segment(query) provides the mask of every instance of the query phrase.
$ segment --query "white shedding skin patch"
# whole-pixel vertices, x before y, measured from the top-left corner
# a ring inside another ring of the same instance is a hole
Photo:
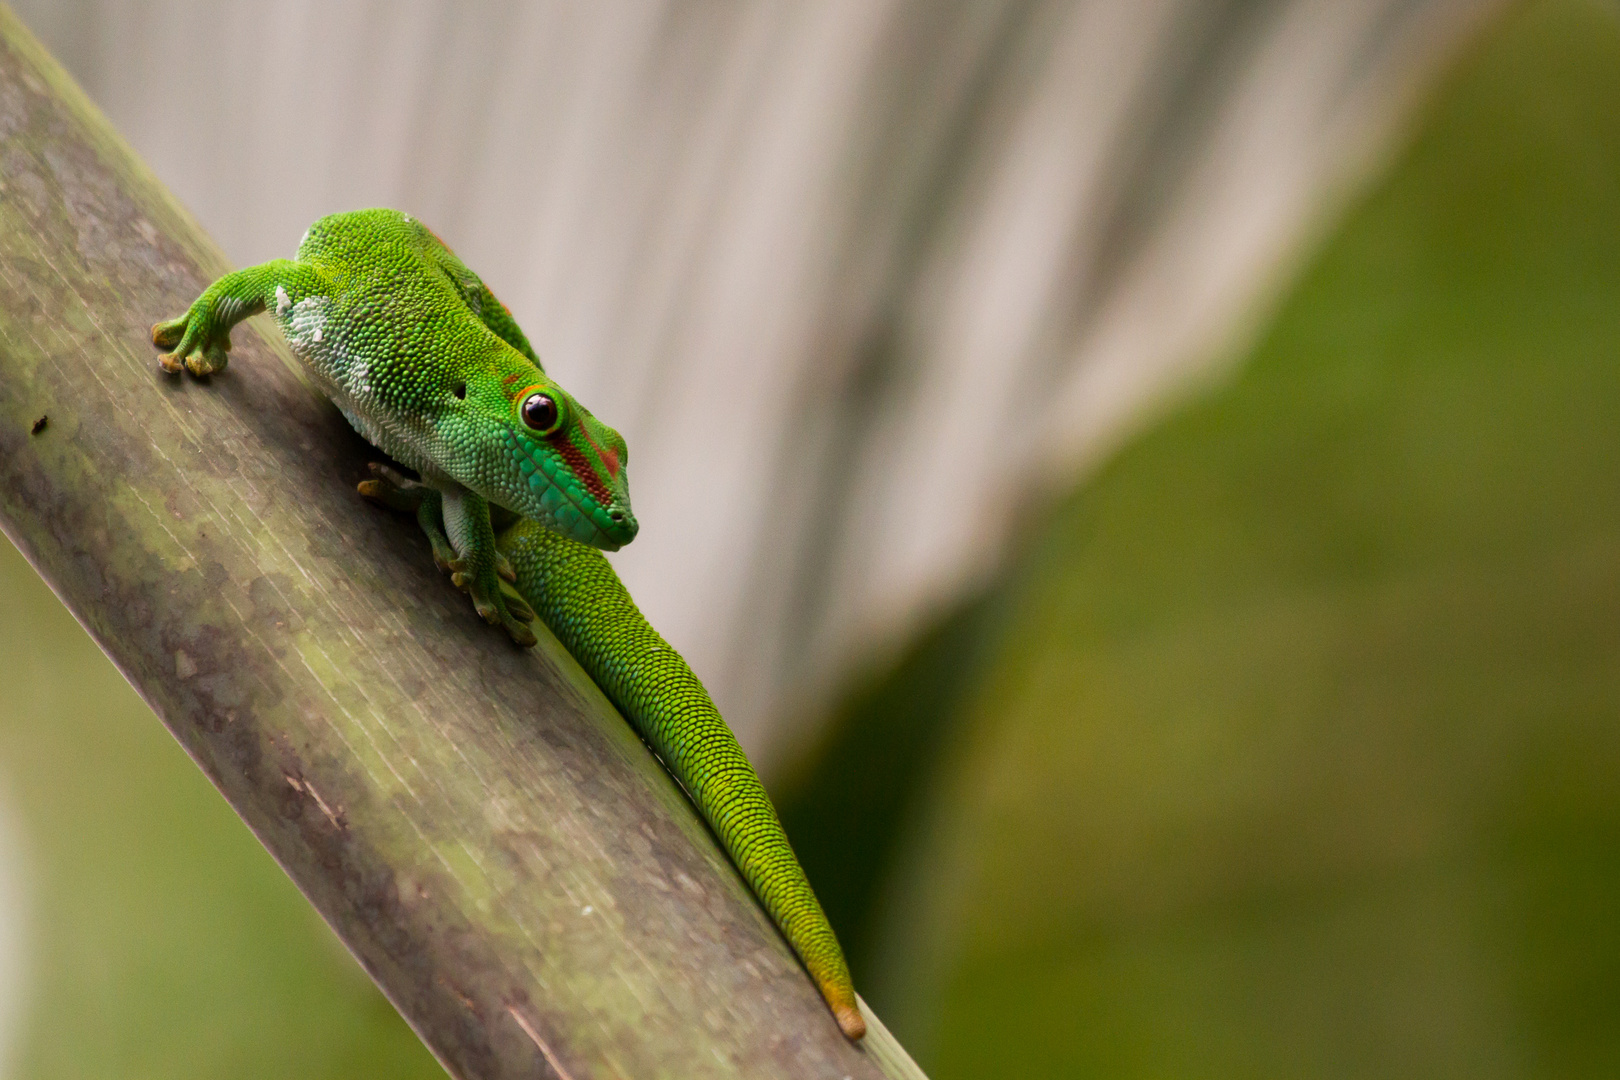
[[[334,353],[330,345],[324,345],[328,303],[327,298],[315,296],[306,298],[291,306],[283,331],[293,351],[321,378],[330,382],[342,383],[346,372],[349,357]]]
[[[289,307],[282,328],[290,349],[359,434],[375,446],[418,471],[432,466],[418,451],[409,430],[411,422],[376,416],[375,390],[372,384],[370,358],[351,351],[352,340],[345,334],[341,314],[332,315],[333,307],[328,297],[317,295],[303,298]],[[5,1074],[0,1070],[0,1080],[5,1080]]]
[[[278,317],[284,315],[287,309],[291,304],[290,298],[282,285],[278,284],[275,291],[276,303],[276,313]]]

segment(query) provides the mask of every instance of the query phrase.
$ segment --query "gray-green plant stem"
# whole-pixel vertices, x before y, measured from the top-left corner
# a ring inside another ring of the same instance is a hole
[[[373,453],[297,372],[272,328],[243,327],[229,371],[207,383],[162,374],[148,337],[151,323],[182,311],[227,262],[15,18],[0,6],[0,525],[145,698],[452,1074],[466,1078],[920,1077],[880,1024],[860,1046],[845,1041],[810,981],[671,779],[555,639],[523,652],[482,622],[435,568],[416,525],[364,503],[354,492]]]

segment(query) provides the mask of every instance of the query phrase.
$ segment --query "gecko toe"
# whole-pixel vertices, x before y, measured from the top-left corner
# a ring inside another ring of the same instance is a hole
[[[537,617],[536,613],[528,602],[513,591],[503,589],[501,596],[507,615],[523,624],[531,623]]]
[[[151,334],[153,344],[159,348],[172,350],[182,340],[187,322],[186,318],[182,318],[158,323],[152,327]]]
[[[505,621],[505,628],[513,642],[520,647],[529,648],[535,647],[538,643],[537,637],[530,625],[510,619]]]
[[[224,350],[214,346],[209,346],[198,352],[193,352],[185,358],[184,365],[186,370],[196,377],[202,378],[224,370],[228,362],[228,357]]]
[[[410,482],[400,483],[400,479],[391,471],[372,462],[373,479],[361,481],[357,486],[358,492],[370,501],[394,510],[407,513],[416,513],[422,502],[422,492],[416,487],[407,486]]]

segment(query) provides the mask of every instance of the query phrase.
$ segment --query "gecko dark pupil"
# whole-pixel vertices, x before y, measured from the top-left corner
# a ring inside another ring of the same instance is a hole
[[[523,403],[521,412],[525,424],[535,430],[544,432],[555,426],[558,415],[557,405],[550,397],[538,393],[530,396]]]

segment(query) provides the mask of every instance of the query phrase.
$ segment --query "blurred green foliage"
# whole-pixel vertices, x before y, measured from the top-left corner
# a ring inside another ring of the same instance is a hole
[[[10,544],[0,537],[0,654],[6,674],[0,692],[0,809],[12,816],[24,847],[22,873],[29,911],[23,1029],[0,1072],[20,1080],[247,1078],[440,1078],[446,1075],[228,805]]]
[[[1555,0],[1515,7],[1459,65],[1398,162],[1320,249],[1257,345],[1228,381],[1155,424],[1039,524],[1008,577],[851,702],[826,753],[783,792],[784,817],[854,955],[859,985],[937,1080],[997,1077],[1620,1077],[1620,25],[1611,6]]]

